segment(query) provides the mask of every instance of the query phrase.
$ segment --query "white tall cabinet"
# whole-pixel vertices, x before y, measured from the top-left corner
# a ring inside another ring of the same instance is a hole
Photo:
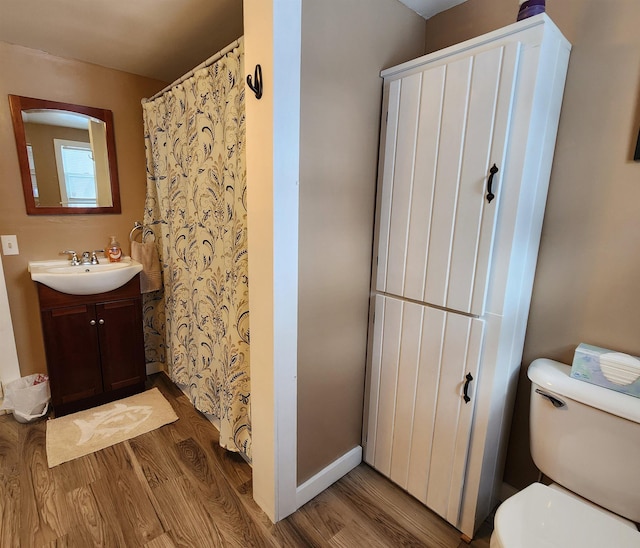
[[[480,37],[383,71],[384,93],[374,267],[364,435],[365,460],[470,537],[496,504],[517,376],[521,358],[545,204],[570,49],[570,45],[545,13]]]

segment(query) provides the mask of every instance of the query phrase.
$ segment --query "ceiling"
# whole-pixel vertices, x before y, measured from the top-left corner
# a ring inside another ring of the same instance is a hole
[[[60,57],[76,59],[169,82],[179,77],[243,34],[242,0],[0,0],[0,41],[6,42],[44,51]],[[465,0],[399,0],[426,19]]]
[[[427,19],[441,12],[466,1],[467,0],[398,0],[401,2],[426,19]]]
[[[88,121],[92,119],[90,116],[82,114],[66,111],[62,111],[50,109],[30,109],[22,111],[22,118],[25,123],[30,123],[87,130],[88,128]]]
[[[0,40],[44,51],[60,57],[76,59],[169,82],[184,74],[243,34],[242,0],[0,0]]]

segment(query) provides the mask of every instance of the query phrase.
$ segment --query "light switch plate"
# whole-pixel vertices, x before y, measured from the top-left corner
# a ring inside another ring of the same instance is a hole
[[[0,237],[2,248],[3,255],[19,255],[19,250],[16,235],[1,235]]]

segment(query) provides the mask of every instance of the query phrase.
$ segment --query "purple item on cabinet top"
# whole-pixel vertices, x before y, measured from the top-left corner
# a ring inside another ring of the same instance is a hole
[[[545,12],[545,0],[526,0],[520,2],[519,12],[517,17],[517,21]]]

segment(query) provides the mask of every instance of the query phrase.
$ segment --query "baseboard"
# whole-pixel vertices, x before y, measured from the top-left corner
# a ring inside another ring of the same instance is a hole
[[[357,446],[337,459],[304,483],[296,488],[296,502],[298,509],[341,478],[362,462],[362,446]]]
[[[500,489],[498,496],[499,500],[501,503],[517,493],[520,490],[507,483],[503,482]]]
[[[158,362],[149,362],[147,363],[146,364],[146,374],[149,375],[161,372],[164,372],[164,366],[162,363]]]
[[[2,381],[0,381],[0,406],[1,406],[4,400],[4,387]],[[0,415],[8,414],[9,413],[8,411],[4,409],[0,409]]]

